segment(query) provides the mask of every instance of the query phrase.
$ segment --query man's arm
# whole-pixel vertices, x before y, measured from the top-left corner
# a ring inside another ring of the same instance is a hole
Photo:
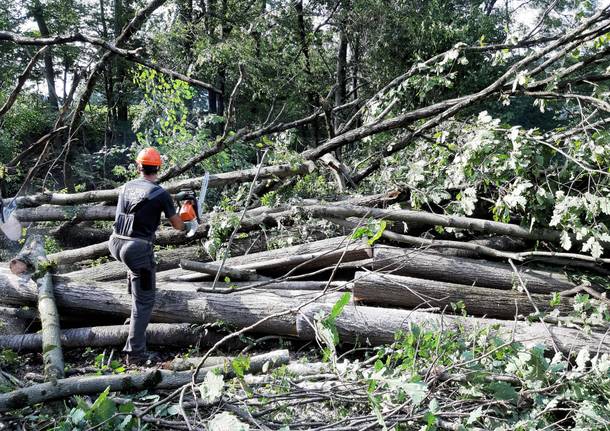
[[[169,217],[169,221],[174,229],[181,231],[185,230],[185,224],[178,214],[172,215],[174,216]]]

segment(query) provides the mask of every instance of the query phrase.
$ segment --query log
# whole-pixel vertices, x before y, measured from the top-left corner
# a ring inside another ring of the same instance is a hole
[[[48,255],[48,259],[58,265],[69,265],[81,261],[91,259],[96,259],[107,256],[110,254],[108,247],[108,241],[104,241],[104,242],[76,249],[66,250]]]
[[[197,293],[197,283],[157,283],[156,301],[152,316],[152,322],[171,323],[214,323],[221,321],[228,325],[240,328],[249,326],[268,316],[288,311],[318,296],[318,292],[276,290],[272,291],[249,290],[236,294],[225,294]],[[104,314],[105,316],[128,317],[131,311],[131,296],[127,293],[123,283],[99,283],[76,281],[69,281],[61,277],[54,277],[55,293],[58,307],[65,313],[73,313]],[[0,269],[0,296],[6,304],[28,305],[36,301],[36,286],[31,282]],[[256,328],[257,332],[279,335],[295,335],[295,317],[291,313],[284,316],[266,321]],[[319,299],[320,302],[336,301],[340,294],[330,293]]]
[[[196,369],[203,358],[201,357],[187,357],[183,358],[176,358],[169,364],[168,368],[174,371],[181,371],[192,370]],[[235,357],[210,356],[204,361],[203,367],[221,366],[226,363],[232,361]]]
[[[33,207],[43,205],[75,205],[98,202],[117,202],[120,188],[108,190],[96,190],[70,194],[54,193],[45,192],[34,195],[17,197],[16,202],[18,208]],[[309,161],[300,165],[294,166],[287,164],[265,167],[260,170],[258,179],[281,178],[286,178],[310,173],[315,169],[315,165]],[[256,173],[256,168],[209,175],[208,187],[216,188],[239,183],[249,182],[253,180]],[[185,188],[189,188],[198,190],[201,185],[202,177],[168,183],[163,186],[169,193],[176,193]],[[4,200],[6,205],[10,204],[12,197]]]
[[[268,271],[273,272],[286,272],[298,266],[300,270],[313,270],[336,265],[340,261],[346,265],[355,262],[369,263],[368,259],[372,254],[373,250],[366,242],[359,240],[354,240],[348,237],[340,236],[298,245],[262,252],[228,258],[225,265],[242,270],[254,270],[258,272]],[[175,271],[169,275],[173,277],[179,276],[182,271]]]
[[[429,253],[425,253],[415,249],[403,249],[380,245],[376,245],[374,251],[374,269],[394,274],[453,283],[500,289],[512,289],[514,285],[518,285],[518,280],[510,265],[475,259],[447,256]],[[520,275],[531,293],[548,293],[571,289],[575,287],[563,274],[551,271],[533,270],[528,268],[520,267]]]
[[[73,377],[59,380],[55,383],[42,383],[19,389],[8,393],[0,394],[0,412],[5,412],[22,408],[39,403],[63,399],[75,395],[91,395],[103,392],[108,388],[112,392],[134,392],[144,390],[173,389],[192,382],[193,375],[191,371],[178,372],[155,369],[141,373],[132,373],[97,376]],[[289,362],[289,353],[286,349],[271,352],[251,357],[249,372],[260,372]],[[229,361],[221,365],[204,368],[194,377],[196,382],[202,381],[208,372],[221,373],[228,377],[233,377],[233,372]]]
[[[79,220],[83,221],[102,220],[114,220],[115,217],[116,207],[112,206],[59,206],[43,205],[38,207],[17,209],[14,213],[16,218],[21,222],[56,221],[66,221]]]
[[[226,282],[222,280],[218,281],[214,287],[213,277],[200,273],[179,269],[157,272],[157,282],[178,285],[182,285],[195,287],[198,292],[221,293],[239,292],[250,288],[259,290],[314,291],[320,291],[326,288],[336,291],[342,291],[350,289],[350,282],[344,281],[316,281],[312,280],[300,281],[276,281],[270,278],[266,278],[255,281],[248,281]]]
[[[212,345],[223,337],[219,334],[191,324],[178,324],[156,323],[148,325],[146,333],[148,344],[160,346],[185,347],[192,345]],[[61,342],[63,348],[90,347],[104,347],[124,345],[128,335],[129,327],[125,325],[115,325],[111,326],[89,327],[61,330]],[[37,333],[12,336],[0,336],[0,348],[23,352],[33,352],[42,350],[42,335]]]
[[[226,265],[240,269],[250,269],[258,271],[273,270],[289,270],[300,264],[300,269],[307,270],[317,269],[335,265],[339,262],[350,262],[372,258],[373,250],[365,241],[352,239],[345,236],[341,236],[294,246],[277,249],[265,252],[233,257],[226,260]]]
[[[481,240],[467,241],[445,240],[433,238],[425,238],[398,233],[386,228],[381,234],[381,238],[402,244],[407,244],[412,247],[426,248],[428,252],[433,253],[442,254],[448,256],[475,257],[488,257],[506,259],[522,260],[519,254],[505,251],[502,247],[507,248],[515,247],[519,244],[524,245],[522,240],[506,236],[494,237],[498,240]],[[324,217],[328,220],[340,226],[355,229],[358,225],[357,220],[351,219],[340,219],[333,217]],[[499,247],[494,249],[494,245]]]
[[[31,321],[38,318],[37,314],[34,310],[8,307],[0,307],[0,336],[8,336],[24,334]]]
[[[293,265],[299,264],[315,258],[315,260],[302,267],[311,269],[323,267],[336,262],[343,255],[343,251],[346,245],[350,240],[346,237],[337,237],[289,247],[228,258],[224,265],[242,270],[273,270],[289,268]],[[64,274],[67,277],[73,279],[86,279],[96,281],[106,281],[122,279],[126,273],[124,266],[118,262],[110,262],[93,268],[89,268]],[[342,261],[349,262],[368,258],[372,250],[369,246],[359,241],[352,241]],[[65,253],[58,258],[63,262],[71,261],[74,250],[70,250],[71,253],[61,252],[48,257],[56,257],[61,253]],[[182,258],[193,258],[193,256],[178,251],[176,255]],[[177,276],[183,271],[170,273]],[[171,260],[171,250],[167,259]],[[200,280],[201,273],[196,277]],[[157,268],[162,271],[161,267]]]
[[[532,301],[528,299],[527,295],[513,290],[499,290],[466,285],[370,272],[357,272],[354,279],[353,288],[354,300],[370,305],[381,305],[405,307],[438,307],[442,310],[446,308],[451,311],[451,304],[464,301],[466,312],[472,315],[511,319],[517,314],[526,315],[536,312],[533,302],[542,312],[558,308],[561,313],[568,313],[573,310],[573,299],[563,297],[560,304],[556,307],[549,305],[553,295],[543,294],[531,294]]]
[[[184,259],[180,259],[180,268],[187,270],[215,276],[219,272],[219,276],[223,278],[228,277],[232,280],[242,280],[251,281],[265,278],[260,276],[253,270],[245,270],[225,265],[221,268],[220,264],[215,262],[209,263],[200,262]]]
[[[398,331],[410,332],[413,324],[427,331],[442,331],[453,330],[474,333],[484,328],[494,328],[491,333],[510,342],[514,333],[514,341],[522,343],[527,346],[543,345],[549,348],[556,344],[563,353],[576,352],[585,347],[592,351],[603,353],[610,353],[610,338],[601,333],[593,332],[588,334],[580,330],[539,323],[515,322],[493,319],[444,315],[410,310],[400,310],[362,306],[347,305],[335,323],[341,342],[380,345],[393,342]],[[308,321],[315,322],[315,315],[320,312],[328,314],[333,306],[329,305],[311,304],[301,309],[297,317],[297,332],[300,339],[315,339],[315,334]],[[550,339],[549,332],[553,335],[553,340]]]
[[[71,279],[76,279],[96,281],[107,281],[123,279],[127,276],[126,266],[122,263],[117,261],[112,261],[104,264],[68,273],[61,275]],[[163,271],[178,267],[182,259],[189,259],[198,258],[200,251],[199,247],[195,246],[189,246],[162,250],[155,252],[155,258],[157,265],[157,271]]]
[[[53,281],[49,270],[49,266],[44,249],[42,237],[38,236],[31,236],[24,246],[21,252],[9,264],[11,272],[18,275],[28,274],[35,279],[38,287],[37,298],[37,303],[42,329],[42,347],[45,377],[52,381],[63,378],[64,374],[64,365],[63,354],[61,345],[59,315],[55,299]]]
[[[451,216],[411,210],[388,210],[346,205],[337,206],[333,205],[313,205],[306,207],[307,211],[313,215],[323,217],[336,217],[345,219],[351,217],[369,217],[409,223],[415,223],[433,226],[453,227],[472,231],[512,236],[532,240],[541,240],[553,242],[560,242],[561,231],[549,229],[529,229],[516,225],[481,219],[457,216]]]
[[[76,249],[68,250],[63,251],[49,255],[48,258],[58,265],[65,265],[89,259],[95,259],[109,255],[108,244],[108,240],[104,242]],[[204,215],[204,221],[197,230],[194,236],[187,238],[183,232],[170,229],[161,230],[157,235],[155,243],[159,245],[176,245],[193,242],[206,237],[209,226]],[[262,225],[269,224],[273,225],[277,224],[277,220],[287,215],[287,212],[275,212],[272,209],[265,212],[259,212],[255,215],[245,218],[242,222],[242,229],[250,230],[259,228]],[[26,210],[38,210],[44,207],[40,207]],[[60,210],[66,207],[56,207]]]
[[[55,238],[62,247],[69,248],[84,247],[90,245],[107,241],[112,232],[111,228],[103,229],[85,225],[85,223],[65,223],[58,227],[47,233]]]

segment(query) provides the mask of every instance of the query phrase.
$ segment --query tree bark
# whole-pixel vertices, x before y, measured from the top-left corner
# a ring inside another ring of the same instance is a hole
[[[373,305],[385,305],[411,308],[422,307],[438,307],[442,310],[446,309],[451,310],[451,305],[463,301],[467,313],[471,315],[508,319],[512,319],[516,314],[527,315],[537,312],[534,305],[543,312],[557,308],[563,313],[568,313],[573,310],[573,300],[569,298],[562,298],[559,306],[553,307],[549,304],[553,296],[546,294],[531,294],[532,301],[529,300],[526,294],[511,290],[500,291],[493,289],[408,277],[397,276],[370,272],[357,272],[355,277],[353,286],[354,300]]]
[[[352,242],[347,248],[344,256],[343,253],[349,240],[345,237],[338,237],[300,245],[228,258],[224,265],[230,268],[234,268],[241,271],[269,271],[288,270],[297,265],[303,265],[303,269],[315,269],[334,264],[343,256],[342,262],[350,262],[368,258],[371,251],[368,246],[360,242]],[[97,267],[89,268],[64,274],[66,278],[96,281],[107,281],[125,278],[126,272],[124,265],[119,262],[110,262]],[[176,262],[175,267],[180,259],[193,258],[197,251],[196,246],[188,249],[182,248],[160,251],[156,255],[168,263],[157,267],[167,269]],[[185,272],[181,270],[171,275],[177,275]],[[219,265],[219,262],[211,262],[212,265]],[[202,274],[197,274],[199,279]]]
[[[77,220],[84,221],[105,220],[109,221],[115,219],[116,207],[104,206],[57,206],[43,205],[38,207],[17,209],[14,213],[17,218],[20,222],[60,221],[68,221]]]
[[[89,259],[95,259],[109,255],[108,243],[106,240],[105,242],[71,250],[66,250],[48,255],[48,259],[58,265],[66,265]]]
[[[127,274],[126,266],[122,263],[117,261],[114,261],[104,264],[68,273],[62,274],[62,276],[75,280],[104,281],[116,280],[125,278]],[[191,246],[162,250],[155,252],[155,259],[157,263],[157,271],[163,271],[178,267],[182,259],[193,259],[198,257],[200,248],[197,246]]]
[[[49,48],[43,47],[35,53],[26,67],[19,77],[18,77],[16,86],[7,98],[4,104],[0,108],[0,117],[2,117],[12,106],[16,100],[24,85],[27,81],[32,70],[38,61],[39,57],[48,51]],[[11,166],[14,166],[13,159],[6,165]]]
[[[163,346],[188,347],[190,345],[199,345],[207,346],[212,345],[223,337],[219,334],[190,324],[178,324],[157,323],[148,325],[146,332],[147,343],[152,345]],[[89,327],[61,330],[61,342],[63,348],[90,347],[104,347],[124,345],[129,333],[129,327],[124,325]],[[20,352],[33,352],[42,350],[42,335],[37,333],[29,333],[31,334],[0,336],[0,349],[10,349]]]
[[[120,188],[108,190],[96,190],[70,194],[56,193],[40,193],[36,195],[17,197],[15,201],[18,207],[23,208],[37,206],[45,204],[56,205],[73,205],[98,202],[116,202],[120,192]],[[288,164],[265,167],[260,170],[259,179],[286,178],[311,173],[316,168],[313,163],[308,162],[297,166],[292,166]],[[256,174],[256,168],[248,169],[210,175],[208,188],[218,188],[238,183],[251,182]],[[176,193],[185,188],[192,188],[198,191],[203,177],[171,182],[163,186],[170,193]],[[11,202],[12,198],[8,198],[3,201],[7,205]]]
[[[64,265],[86,260],[109,256],[108,241],[104,242],[76,249],[62,251],[49,255],[48,258],[58,265]],[[175,245],[193,242],[202,238],[206,237],[209,226],[205,221],[199,227],[194,236],[190,238],[185,237],[184,232],[169,229],[161,231],[157,236],[155,243],[159,245]],[[269,224],[275,225],[278,218],[287,215],[281,213],[259,213],[257,216],[245,218],[242,223],[242,229],[254,229],[262,225]],[[63,212],[65,216],[65,207],[53,207],[53,213],[58,215]],[[109,210],[96,210],[98,215]],[[32,209],[38,211],[42,207]],[[105,208],[103,207],[90,207],[93,208]],[[82,214],[88,214],[85,210]],[[113,207],[104,207],[107,208],[115,208]],[[271,212],[276,210],[270,209]]]
[[[414,324],[425,331],[451,330],[473,333],[492,326],[492,335],[496,335],[508,341],[513,340],[528,346],[540,344],[550,347],[555,343],[563,353],[576,352],[585,347],[595,352],[610,353],[610,339],[601,333],[587,334],[580,330],[539,323],[517,322],[493,319],[454,316],[409,310],[403,310],[347,305],[335,321],[341,342],[377,345],[393,343],[397,331],[410,332]],[[302,308],[297,318],[297,332],[300,339],[315,339],[315,334],[309,323],[315,321],[315,315],[320,312],[329,313],[333,306],[312,304]],[[553,342],[549,335],[549,330],[553,337]]]
[[[293,268],[297,265],[302,265],[300,269],[317,269],[343,262],[351,262],[366,259],[372,256],[372,249],[367,244],[360,240],[353,240],[348,237],[336,237],[319,241],[263,252],[227,258],[226,265],[240,269],[249,269],[258,271],[273,270],[288,270]]]
[[[59,107],[59,103],[55,87],[55,75],[53,63],[53,56],[50,46],[44,53],[44,73],[47,84],[47,88],[49,103],[56,111]],[[44,10],[42,5],[39,0],[34,0],[33,6],[29,11],[36,22],[42,37],[49,37],[50,33],[44,17]]]
[[[374,269],[381,270],[394,274],[461,284],[500,289],[512,289],[514,285],[518,285],[518,280],[510,265],[482,260],[447,256],[425,253],[416,249],[403,249],[377,245],[374,250]],[[520,276],[530,292],[535,293],[549,293],[571,289],[575,287],[564,275],[556,272],[533,270],[521,267]]]
[[[90,395],[100,393],[108,388],[112,392],[131,392],[144,390],[176,388],[191,382],[193,377],[191,371],[178,372],[157,369],[140,373],[135,373],[99,376],[74,377],[58,380],[55,384],[49,383],[44,383],[31,386],[0,395],[0,412],[5,412],[44,402],[63,399],[75,395]],[[251,357],[249,372],[260,372],[264,369],[271,368],[288,363],[290,353],[286,350],[278,350],[264,354]],[[195,376],[195,381],[201,382],[207,373],[212,371],[221,373],[228,377],[233,376],[231,364],[226,362],[221,365],[201,369],[197,376]]]
[[[323,217],[327,216],[343,218],[354,217],[370,217],[408,223],[415,223],[433,226],[453,227],[478,232],[491,233],[499,235],[507,235],[525,239],[559,242],[561,232],[549,229],[529,229],[516,225],[475,218],[437,214],[422,211],[404,210],[388,210],[373,208],[367,208],[350,205],[333,206],[327,205],[313,205],[306,208],[310,213]]]
[[[158,282],[155,305],[152,316],[152,322],[171,323],[213,323],[221,321],[230,326],[240,328],[249,326],[268,316],[288,311],[316,297],[317,292],[274,290],[276,291],[249,290],[235,294],[205,294],[194,291],[200,286],[196,283]],[[122,283],[98,283],[66,280],[60,277],[54,277],[55,293],[58,306],[62,312],[73,313],[101,314],[125,318],[131,314],[131,297]],[[36,289],[33,283],[8,273],[0,268],[0,296],[5,304],[28,305],[36,301]],[[295,335],[295,316],[288,314],[279,318],[267,320],[256,328],[257,332],[279,335]],[[330,293],[319,300],[335,302],[340,295]]]
[[[59,315],[55,299],[53,281],[49,269],[42,238],[38,236],[33,236],[26,243],[20,254],[9,263],[12,274],[20,275],[29,273],[36,281],[38,288],[37,296],[38,308],[42,329],[42,347],[45,377],[52,381],[63,378],[64,374],[64,364],[60,333]]]
[[[221,271],[220,264],[215,262],[209,263],[200,262],[184,259],[180,260],[180,267],[183,269],[210,275],[216,275],[220,271],[220,277],[228,277],[232,280],[243,280],[250,281],[262,279],[254,270],[245,270],[225,265]]]
[[[33,310],[8,307],[0,307],[0,336],[20,336],[25,333],[30,322],[38,318],[37,313]]]

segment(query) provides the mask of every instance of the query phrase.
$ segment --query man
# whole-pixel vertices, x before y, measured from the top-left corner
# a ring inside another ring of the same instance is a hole
[[[146,339],[145,332],[151,316],[155,298],[156,270],[153,248],[155,233],[160,223],[162,211],[176,230],[184,230],[191,227],[189,222],[184,222],[177,213],[169,193],[156,183],[157,175],[162,163],[160,153],[154,148],[145,148],[139,152],[136,162],[140,178],[128,182],[122,187],[119,197],[113,230],[109,245],[112,256],[123,263],[128,267],[128,291],[132,296],[132,308],[130,322],[129,335],[123,351],[127,354],[127,364],[142,364],[159,360],[155,353],[146,351]]]

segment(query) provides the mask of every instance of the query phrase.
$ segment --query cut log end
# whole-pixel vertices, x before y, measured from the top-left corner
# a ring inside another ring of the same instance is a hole
[[[9,264],[10,271],[14,274],[17,275],[21,275],[26,273],[29,272],[29,268],[28,264],[24,261],[19,259],[12,259]]]

